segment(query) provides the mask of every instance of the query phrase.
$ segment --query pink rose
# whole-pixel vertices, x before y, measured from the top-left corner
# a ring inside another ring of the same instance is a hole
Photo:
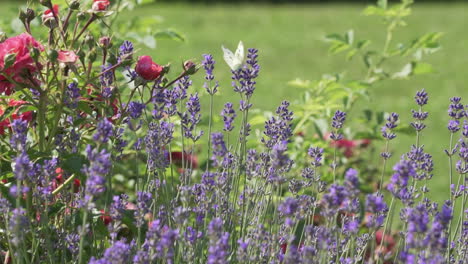
[[[163,67],[153,62],[150,56],[141,56],[138,61],[135,70],[138,74],[140,76],[144,79],[148,81],[152,81],[158,78],[161,74],[163,70]]]
[[[49,26],[50,25],[54,25],[55,28],[57,25],[57,23],[55,19],[54,14],[58,16],[59,12],[59,7],[56,3],[54,6],[53,4],[53,13],[51,9],[49,9],[45,10],[41,18],[43,23]]]
[[[66,63],[70,63],[72,64],[76,62],[79,58],[74,52],[75,51],[70,51],[60,50],[58,53],[58,58],[57,58],[59,62]]]
[[[93,0],[92,9],[94,11],[106,11],[110,4],[110,1],[108,0]]]
[[[4,93],[9,95],[13,92],[14,84],[10,83],[5,76],[9,76],[16,82],[24,84],[31,84],[30,79],[26,77],[32,75],[40,70],[41,66],[33,60],[30,53],[30,49],[35,48],[40,51],[44,50],[43,46],[30,35],[26,33],[22,33],[21,35],[9,38],[2,43],[0,43],[0,69],[2,69],[2,73],[0,75],[0,94]],[[4,65],[5,56],[10,54],[16,54],[15,60],[13,64],[4,69],[5,63]]]

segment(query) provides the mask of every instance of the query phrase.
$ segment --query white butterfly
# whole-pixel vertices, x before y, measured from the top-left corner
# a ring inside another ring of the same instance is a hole
[[[222,46],[222,49],[224,54],[223,56],[225,61],[232,70],[235,71],[239,69],[243,65],[244,61],[244,46],[242,42],[243,41],[240,41],[234,55],[231,50],[230,50]]]

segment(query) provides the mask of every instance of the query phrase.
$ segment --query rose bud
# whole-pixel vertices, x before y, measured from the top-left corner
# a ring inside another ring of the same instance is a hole
[[[33,12],[35,11],[29,8],[27,8],[26,13],[26,17],[29,22],[33,20],[36,16],[35,12]]]
[[[151,57],[146,55],[140,57],[135,68],[135,70],[139,76],[141,76],[144,80],[148,81],[152,81],[158,78],[161,74],[163,70],[163,67],[159,65],[152,61]]]
[[[57,60],[58,56],[58,52],[55,50],[52,49],[48,51],[48,58],[51,62],[55,62]]]
[[[80,4],[79,0],[74,0],[74,1],[70,3],[69,8],[70,6],[70,9],[74,10],[78,10],[80,6]]]
[[[74,64],[79,58],[74,52],[75,51],[67,51],[61,50],[58,52],[58,56],[57,58],[59,62],[64,63]]]
[[[58,26],[57,20],[55,19],[54,12],[56,16],[57,16],[59,12],[59,6],[54,4],[53,9],[48,9],[45,11],[44,12],[42,16],[42,20],[43,24],[50,28],[54,28]]]
[[[51,8],[52,5],[51,0],[40,0],[40,2],[39,0],[40,4],[46,7]]]
[[[74,179],[73,186],[73,191],[74,193],[78,193],[81,185],[81,181],[78,179]]]
[[[110,1],[108,0],[93,0],[92,9],[94,11],[99,11],[97,12],[105,11],[107,10],[110,4]]]
[[[106,36],[99,38],[99,44],[101,48],[106,49],[110,48],[112,46],[111,39],[110,37]]]
[[[110,224],[112,221],[112,219],[108,213],[104,210],[100,210],[101,214],[100,218],[106,226]]]
[[[2,43],[8,38],[5,32],[1,31],[3,32],[0,32],[0,43]]]
[[[195,63],[189,60],[185,62],[184,61],[183,67],[186,73],[189,75],[195,74],[197,71],[198,70]]]
[[[90,48],[93,48],[95,45],[95,40],[93,35],[89,34],[85,36],[84,41]]]

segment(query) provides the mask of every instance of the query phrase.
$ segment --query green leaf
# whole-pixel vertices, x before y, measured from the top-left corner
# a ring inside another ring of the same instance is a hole
[[[371,110],[367,109],[363,111],[365,116],[367,120],[367,121],[371,121],[372,120],[373,112]]]
[[[345,43],[347,42],[341,35],[334,33],[326,36],[325,35],[325,40],[327,41],[334,42],[338,42]]]
[[[155,33],[154,36],[156,38],[166,38],[178,41],[183,42],[185,41],[185,37],[180,33],[172,29],[167,29]]]
[[[86,158],[82,155],[78,154],[68,154],[70,155],[65,155],[63,158],[63,164],[62,166],[64,170],[70,173],[78,174],[82,174],[81,170],[87,162]]]
[[[434,69],[432,65],[428,63],[418,62],[414,62],[413,69],[413,74],[417,75],[420,74],[424,74],[433,73],[434,71]]]
[[[311,82],[308,80],[296,79],[291,81],[290,81],[286,84],[293,86],[293,87],[304,88],[311,88]]]

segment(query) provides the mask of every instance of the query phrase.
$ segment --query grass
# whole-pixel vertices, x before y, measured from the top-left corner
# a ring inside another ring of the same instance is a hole
[[[315,79],[326,73],[347,72],[351,77],[362,69],[361,62],[356,60],[345,63],[342,57],[328,55],[328,45],[321,40],[328,33],[343,33],[350,29],[355,29],[357,38],[373,39],[373,44],[379,47],[384,38],[383,26],[377,18],[362,16],[363,5],[242,5],[238,6],[222,5],[178,5],[157,4],[150,6],[146,6],[124,15],[120,19],[130,16],[150,16],[159,15],[164,18],[164,22],[154,27],[172,27],[185,34],[187,41],[183,43],[167,40],[159,40],[155,50],[142,49],[141,53],[149,53],[161,64],[169,62],[178,64],[187,59],[201,60],[201,53],[212,53],[218,62],[215,74],[220,83],[222,96],[216,98],[215,113],[218,113],[225,101],[238,101],[231,88],[229,70],[222,59],[221,44],[234,50],[239,40],[243,40],[246,46],[258,48],[260,53],[261,72],[253,101],[254,107],[271,111],[284,99],[295,100],[301,91],[290,87],[286,83],[294,78]],[[465,25],[465,17],[468,5],[458,4],[415,4],[414,13],[408,20],[408,26],[397,33],[396,43],[403,40],[407,41],[426,32],[440,31],[445,33],[442,42],[443,48],[428,59],[438,70],[434,74],[414,77],[410,80],[392,81],[377,84],[371,91],[372,102],[361,100],[358,107],[350,118],[358,118],[359,109],[370,108],[381,111],[398,112],[402,117],[402,121],[406,123],[410,121],[410,109],[414,107],[413,98],[415,91],[425,87],[430,95],[428,127],[422,138],[422,142],[435,159],[435,171],[431,186],[432,197],[440,203],[447,195],[448,189],[447,160],[443,150],[448,146],[449,134],[446,129],[448,98],[454,96],[465,96],[465,104],[468,97],[466,66],[466,49],[468,42]],[[390,163],[393,164],[409,147],[415,141],[412,137],[400,136],[394,143],[395,154]],[[194,83],[201,84],[202,73],[195,77]]]

